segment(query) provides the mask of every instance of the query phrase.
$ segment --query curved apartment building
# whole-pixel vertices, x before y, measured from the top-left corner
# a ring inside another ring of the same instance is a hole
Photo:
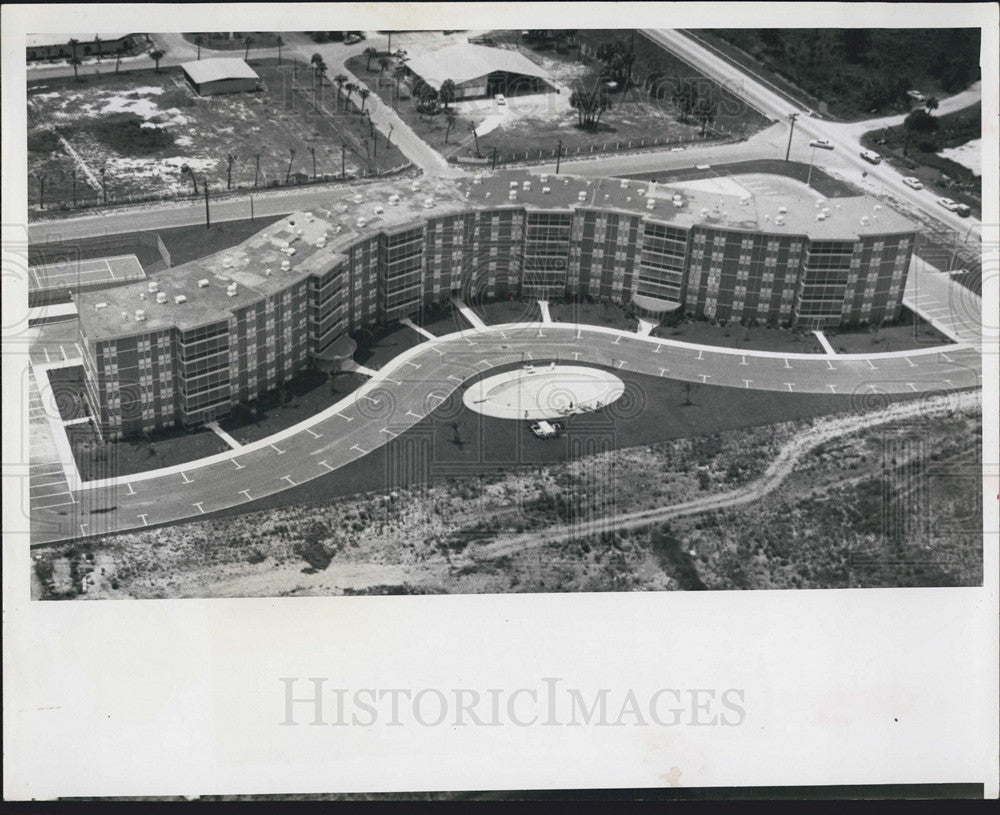
[[[308,365],[329,362],[337,357],[337,341],[364,326],[418,314],[423,308],[459,293],[466,298],[587,296],[633,302],[647,316],[676,310],[722,320],[746,320],[818,328],[898,318],[915,235],[914,224],[868,197],[822,199],[799,182],[767,176],[768,184],[744,188],[730,178],[663,186],[624,180],[535,175],[515,170],[456,180],[400,182],[330,192],[329,208],[285,217],[233,249],[169,270],[140,283],[78,295],[89,403],[102,433],[111,439],[179,424],[190,426],[213,420],[286,381]]]

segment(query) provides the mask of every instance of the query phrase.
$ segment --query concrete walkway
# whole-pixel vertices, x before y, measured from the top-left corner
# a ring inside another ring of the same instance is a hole
[[[433,340],[437,339],[436,335],[417,325],[410,320],[410,318],[404,318],[400,320],[401,324],[412,329],[426,338],[426,339]]]
[[[835,355],[836,351],[829,342],[822,331],[817,330],[813,332],[826,353],[829,355]]]
[[[552,322],[552,321],[549,309],[549,302],[546,300],[537,300],[538,304],[540,308],[542,317],[542,322],[547,324]]]
[[[636,333],[640,336],[646,337],[650,335],[652,330],[658,325],[658,323],[649,321],[639,318]]]
[[[230,448],[235,449],[242,447],[242,444],[219,426],[218,422],[207,422],[205,426],[225,441]]]
[[[375,377],[378,373],[375,370],[359,364],[352,359],[342,363],[341,370],[360,374],[371,377]]]
[[[476,330],[487,329],[487,326],[482,319],[477,316],[473,311],[460,300],[456,298],[452,301],[454,308],[458,310]]]

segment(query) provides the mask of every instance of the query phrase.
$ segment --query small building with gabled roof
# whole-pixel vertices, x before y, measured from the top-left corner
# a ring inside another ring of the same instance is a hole
[[[517,50],[491,47],[468,43],[428,51],[413,57],[405,64],[411,74],[435,90],[440,90],[442,83],[450,78],[455,84],[455,97],[461,99],[488,96],[498,93],[513,95],[519,92],[538,92],[548,89],[547,75],[544,69]]]
[[[204,59],[182,64],[181,67],[188,81],[199,95],[206,96],[226,93],[256,91],[258,87],[260,76],[241,58],[221,58]]]

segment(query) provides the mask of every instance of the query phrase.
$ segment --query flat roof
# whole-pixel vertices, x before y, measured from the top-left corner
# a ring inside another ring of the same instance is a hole
[[[26,34],[26,47],[69,46],[69,39],[76,39],[81,44],[95,42],[98,36],[103,41],[114,41],[130,36],[130,33],[102,33],[98,34]]]
[[[181,67],[194,83],[198,84],[229,79],[259,79],[258,75],[242,58],[216,57],[184,63]]]
[[[450,79],[457,84],[462,84],[497,71],[526,75],[546,79],[548,75],[541,67],[517,50],[491,47],[466,43],[420,53],[407,61],[406,67],[429,85],[438,89],[445,80]]]
[[[82,328],[91,340],[158,330],[171,325],[184,329],[227,318],[232,309],[284,288],[310,274],[329,270],[357,240],[383,232],[394,232],[411,227],[422,228],[426,219],[486,209],[518,208],[533,211],[570,211],[574,209],[610,209],[686,229],[699,224],[714,228],[806,236],[815,240],[855,240],[859,235],[913,232],[916,225],[868,195],[824,200],[804,184],[788,178],[762,175],[731,176],[717,189],[711,185],[659,184],[608,178],[586,178],[516,170],[482,171],[464,178],[400,178],[380,183],[341,187],[324,191],[324,200],[309,212],[299,212],[277,221],[235,247],[152,276],[168,296],[168,303],[158,305],[144,282],[77,295]],[[224,290],[231,281],[240,285],[238,297],[229,298]],[[146,310],[145,322],[135,322],[135,309]],[[282,253],[286,241],[297,251],[291,256]],[[177,306],[174,295],[185,294],[187,302]],[[291,269],[281,271],[281,261],[289,260]],[[200,279],[209,279],[209,287],[198,288]],[[97,302],[108,302],[107,308],[95,309]],[[774,223],[777,216],[784,216],[784,225]],[[826,210],[824,221],[815,217]],[[514,188],[517,200],[508,198]],[[325,247],[316,246],[326,236]]]

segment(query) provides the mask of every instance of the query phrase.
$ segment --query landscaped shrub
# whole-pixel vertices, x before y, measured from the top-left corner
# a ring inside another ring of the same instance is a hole
[[[92,132],[97,138],[122,155],[135,156],[148,155],[173,146],[175,138],[168,132],[158,127],[143,127],[144,120],[134,114],[123,113],[109,116],[99,119],[92,124]]]

